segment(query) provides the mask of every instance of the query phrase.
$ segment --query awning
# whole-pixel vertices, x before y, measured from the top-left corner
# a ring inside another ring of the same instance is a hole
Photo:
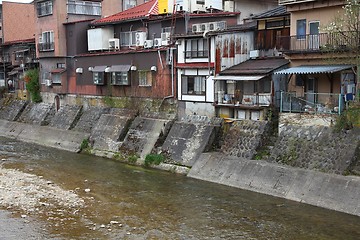
[[[214,80],[224,80],[241,81],[256,81],[261,79],[267,76],[265,75],[255,75],[249,76],[245,75],[243,76],[218,76],[214,77]]]
[[[29,51],[29,49],[25,49],[21,50],[15,51],[15,53],[23,53]]]
[[[112,65],[109,70],[109,72],[128,72],[130,70],[131,66],[132,65]]]
[[[107,67],[108,66],[94,66],[92,70],[92,72],[104,72]]]
[[[7,74],[9,75],[9,76],[18,74],[20,72],[17,70],[13,70]]]
[[[314,66],[308,65],[310,66],[301,66],[293,67],[275,72],[274,74],[309,74],[328,73],[333,73],[348,69],[349,69],[354,66],[350,65],[312,65]]]
[[[66,71],[66,69],[62,68],[54,68],[56,69],[52,69],[51,72],[53,74],[60,74]]]

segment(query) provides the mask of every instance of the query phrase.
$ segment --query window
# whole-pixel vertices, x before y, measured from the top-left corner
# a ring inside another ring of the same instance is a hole
[[[42,33],[40,38],[39,39],[39,43],[38,47],[39,51],[53,51],[54,49],[54,32],[52,31],[47,31]]]
[[[50,72],[44,71],[42,71],[41,74],[41,83],[44,84],[45,84],[46,80],[49,80],[50,78]]]
[[[101,16],[101,4],[100,2],[82,1],[68,0],[67,3],[67,12],[70,14],[88,15],[92,15]]]
[[[136,44],[136,31],[132,31],[130,32],[121,32],[120,34],[121,46],[135,46]]]
[[[53,12],[53,6],[52,1],[45,1],[41,2],[38,2],[37,5],[37,14],[39,17],[42,16],[51,15]]]
[[[56,69],[57,68],[65,69],[66,67],[65,63],[57,63],[56,65]]]
[[[136,0],[124,0],[123,3],[123,11],[134,7],[136,6]]]
[[[112,72],[111,77],[112,85],[130,85],[130,81],[129,77],[128,72]]]
[[[182,76],[182,94],[205,95],[205,76]]]
[[[201,39],[191,39],[186,41],[186,58],[203,58],[208,57],[208,44],[207,39],[203,39],[203,38]]]
[[[59,73],[55,73],[57,74],[51,74],[52,82],[55,83],[61,84],[61,74]]]
[[[297,31],[296,36],[297,34],[297,39],[305,39],[306,35],[306,19],[299,19],[301,20],[297,20],[296,31]]]
[[[105,73],[103,72],[93,72],[93,80],[94,84],[99,85],[103,85],[105,82]]]
[[[139,86],[151,86],[152,84],[152,71],[143,70],[139,70],[138,72],[139,82]]]

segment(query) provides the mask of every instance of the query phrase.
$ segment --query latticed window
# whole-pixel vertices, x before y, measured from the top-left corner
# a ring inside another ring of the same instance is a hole
[[[130,85],[129,77],[128,76],[128,72],[112,72],[111,76],[112,80],[112,84],[115,85]]]
[[[182,76],[182,94],[200,95],[204,95],[206,86],[205,85],[205,76]]]
[[[138,72],[139,80],[139,86],[151,86],[152,84],[152,71],[143,70],[139,70]]]

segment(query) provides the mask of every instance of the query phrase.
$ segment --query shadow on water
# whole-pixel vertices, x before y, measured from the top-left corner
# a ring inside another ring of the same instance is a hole
[[[360,218],[299,203],[216,184],[205,182],[166,172],[131,166],[107,159],[80,154],[75,154],[11,140],[0,138],[0,157],[6,157],[7,161],[3,165],[8,168],[15,168],[42,176],[68,190],[73,190],[85,199],[87,206],[79,212],[75,218],[70,221],[64,221],[62,225],[57,225],[48,221],[48,216],[38,216],[39,220],[48,222],[48,229],[54,237],[94,239],[360,239]],[[91,189],[85,193],[84,189]]]

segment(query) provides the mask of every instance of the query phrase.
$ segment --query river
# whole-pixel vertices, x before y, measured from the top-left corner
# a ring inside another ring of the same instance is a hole
[[[66,190],[75,193],[84,200],[85,206],[74,211],[64,211],[60,208],[30,213],[26,213],[27,225],[31,227],[31,234],[36,239],[328,239],[360,239],[360,218],[358,217],[269,196],[193,179],[167,172],[127,165],[113,160],[81,154],[76,154],[7,139],[0,137],[0,151],[1,167],[8,169],[16,169],[22,172],[33,174]],[[0,206],[1,214],[9,213],[8,221],[22,221],[25,213],[15,207]],[[6,227],[0,225],[0,236],[10,236]],[[22,228],[17,232],[30,231],[28,228]],[[3,219],[0,224],[5,224]]]

